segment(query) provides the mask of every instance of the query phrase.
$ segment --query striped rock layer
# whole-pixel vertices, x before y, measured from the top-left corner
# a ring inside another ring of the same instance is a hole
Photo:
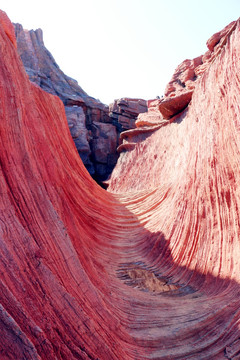
[[[211,62],[195,81],[195,87],[190,104],[177,116],[126,135],[134,145],[123,151],[109,185],[110,192],[106,192],[95,183],[85,169],[79,157],[68,128],[63,103],[56,96],[48,94],[30,82],[17,53],[13,26],[2,11],[0,17],[0,228],[0,359],[45,359],[137,360],[146,359],[229,359],[236,360],[240,358],[239,304],[240,286],[240,245],[239,236],[240,178],[239,161],[240,155],[239,80],[240,58],[240,24],[236,21],[234,30],[226,36],[226,40]]]

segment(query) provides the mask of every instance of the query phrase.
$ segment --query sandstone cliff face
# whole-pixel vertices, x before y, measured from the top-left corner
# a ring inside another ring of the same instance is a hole
[[[183,61],[176,69],[172,78],[166,87],[165,96],[161,99],[148,100],[148,112],[139,115],[135,123],[136,129],[131,130],[121,133],[121,139],[122,143],[119,147],[119,152],[124,152],[120,158],[119,165],[111,177],[110,186],[111,191],[121,192],[126,190],[124,183],[125,182],[129,188],[131,180],[133,184],[133,188],[144,188],[149,186],[149,178],[153,181],[155,175],[157,183],[159,181],[158,176],[163,170],[158,165],[168,167],[170,162],[174,165],[173,157],[164,164],[169,155],[165,155],[168,151],[157,143],[151,147],[147,147],[147,143],[156,136],[155,131],[163,127],[165,128],[158,132],[167,138],[160,140],[167,143],[167,147],[171,146],[175,148],[175,142],[170,145],[171,141],[175,141],[174,136],[169,137],[171,133],[185,126],[186,120],[180,127],[175,124],[180,124],[186,117],[188,118],[193,104],[198,108],[198,102],[202,102],[202,107],[207,109],[201,111],[206,114],[213,111],[210,105],[213,102],[212,106],[221,108],[216,104],[221,103],[225,96],[225,88],[230,85],[230,80],[226,81],[224,77],[229,76],[223,74],[220,82],[218,73],[222,68],[220,66],[213,79],[213,83],[209,90],[209,99],[206,96],[205,83],[199,91],[200,86],[205,79],[215,63],[221,59],[226,49],[226,45],[232,35],[236,30],[237,22],[232,22],[221,31],[213,36],[206,42],[209,49],[205,54],[195,59]],[[142,167],[134,167],[132,171],[130,164],[135,161],[133,157],[139,157],[138,161],[146,162],[146,171],[142,172]],[[196,123],[196,128],[192,126],[196,132],[195,136],[199,136],[198,129],[199,116],[194,114],[190,113]],[[144,152],[146,148],[155,153],[153,160],[146,161],[150,155]],[[186,143],[183,139],[180,142],[185,149]],[[125,154],[126,151],[136,149],[130,154]],[[218,97],[214,98],[213,91],[217,92]],[[136,176],[136,168],[138,168],[139,176]],[[171,170],[175,173],[175,164]],[[196,101],[191,101],[194,94]],[[232,104],[228,106],[232,109],[234,105]],[[160,157],[161,161],[154,161]],[[199,90],[194,90],[197,85]],[[148,137],[152,138],[145,142]],[[203,141],[200,137],[198,141]],[[213,99],[210,96],[212,93]],[[179,151],[176,146],[176,151]]]
[[[17,42],[18,51],[30,80],[38,85],[46,91],[59,97],[63,102],[65,106],[67,118],[72,136],[80,156],[86,167],[91,175],[98,175],[94,161],[94,157],[91,150],[92,128],[93,122],[105,122],[109,124],[108,107],[97,100],[89,96],[78,84],[74,79],[68,77],[62,72],[49,51],[44,46],[42,30],[40,29],[33,31],[24,30],[21,24],[15,24],[15,31]],[[104,172],[103,176],[110,173],[112,169],[108,169],[108,164],[104,162]],[[112,128],[110,124],[105,126],[107,128]],[[113,140],[108,139],[109,143]],[[108,138],[106,134],[105,141]]]
[[[69,131],[63,104],[58,97],[47,93],[29,81],[16,49],[13,27],[4,13],[0,11],[0,172],[0,322],[0,353],[3,360],[29,359],[33,360],[72,359],[128,360],[155,359],[186,359],[237,360],[240,354],[239,305],[239,241],[240,175],[239,164],[240,148],[239,109],[240,25],[238,20],[227,33],[224,42],[220,39],[211,52],[212,59],[195,81],[195,89],[190,103],[181,113],[169,119],[164,119],[157,102],[151,102],[150,120],[142,119],[138,128],[127,131],[123,136],[127,144],[133,143],[132,150],[122,152],[110,184],[115,194],[103,190],[91,178],[78,155]]]
[[[195,60],[183,62],[177,69],[171,81],[167,86],[165,98],[149,102],[149,110],[147,114],[140,114],[136,123],[137,128],[121,134],[123,143],[120,147],[121,154],[110,180],[109,191],[125,195],[127,208],[134,213],[146,229],[153,233],[160,230],[164,235],[165,242],[157,235],[158,241],[151,246],[143,242],[139,246],[146,263],[151,264],[178,284],[189,285],[197,291],[195,299],[187,297],[180,299],[168,297],[168,304],[161,302],[160,308],[168,314],[165,319],[163,314],[159,315],[160,322],[156,321],[160,327],[165,325],[162,335],[155,333],[159,346],[154,342],[149,358],[166,359],[238,359],[240,355],[239,328],[239,303],[235,296],[239,291],[239,215],[240,173],[239,169],[240,141],[239,125],[240,121],[239,109],[240,25],[239,21],[232,23],[221,32],[211,38],[208,52]],[[181,314],[177,321],[178,308],[182,308]],[[185,94],[190,98],[181,98]],[[175,341],[172,336],[173,332],[176,336]],[[185,313],[185,306],[190,306]]]
[[[135,121],[139,113],[147,110],[147,106],[146,101],[137,99],[122,99],[114,101],[123,104],[124,109],[128,110],[124,117],[121,115],[123,111],[121,104],[118,110],[109,114],[109,108],[97,100],[87,94],[78,84],[74,79],[70,78],[64,74],[56,63],[53,57],[44,45],[42,29],[28,31],[23,29],[22,25],[15,23],[15,31],[18,51],[30,80],[49,93],[56,95],[63,101],[70,131],[77,149],[82,160],[88,171],[96,180],[101,181],[106,179],[111,173],[117,161],[118,155],[116,150],[118,145],[119,134],[123,131],[135,126]]]

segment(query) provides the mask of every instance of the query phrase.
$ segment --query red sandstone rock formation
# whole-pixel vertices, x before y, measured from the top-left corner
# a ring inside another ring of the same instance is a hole
[[[164,120],[156,109],[158,121],[126,132],[125,138],[133,136],[136,144],[132,151],[122,153],[109,186],[116,194],[104,191],[92,179],[83,166],[69,132],[63,104],[58,97],[48,94],[29,81],[16,50],[12,27],[5,14],[0,11],[0,148],[0,190],[0,358],[4,360],[29,359],[33,360],[72,359],[130,360],[153,359],[189,360],[187,359],[236,360],[240,357],[239,258],[239,242],[240,172],[239,167],[240,145],[239,111],[240,23],[235,21],[233,31],[226,33],[222,47],[214,47],[211,61],[195,82],[195,88],[191,103],[182,113],[169,120]]]
[[[171,80],[168,84],[165,91],[165,97],[159,100],[158,101],[158,109],[164,119],[170,119],[185,109],[191,101],[196,82],[199,76],[201,76],[214,60],[225,44],[231,33],[231,32],[235,30],[236,22],[232,22],[221,31],[215,34],[206,42],[209,49],[204,55],[191,60],[188,59],[184,61],[177,67]],[[150,118],[144,114],[140,119]]]
[[[57,96],[63,101],[70,130],[72,136],[80,156],[89,173],[100,180],[106,178],[111,172],[117,160],[116,147],[114,150],[112,156],[115,160],[114,164],[108,162],[100,163],[97,160],[97,156],[94,152],[96,139],[92,137],[94,122],[98,122],[109,123],[110,121],[108,114],[109,110],[107,106],[87,94],[78,84],[75,80],[67,76],[62,72],[51,54],[44,45],[43,38],[43,34],[41,29],[33,30],[24,30],[21,24],[15,24],[15,29],[18,51],[30,80],[38,85],[46,91]],[[111,147],[112,142],[117,141],[117,133],[111,132],[112,126],[111,124],[102,125],[107,132],[101,133],[101,137],[98,141],[106,145],[105,152]],[[116,138],[109,138],[107,134],[111,133]],[[101,168],[101,172],[97,170]]]
[[[214,46],[202,58],[202,63],[194,68],[193,62],[189,62],[195,73],[190,76],[195,85],[191,101],[170,118],[162,113],[160,105],[165,99],[149,102],[149,113],[140,115],[136,123],[139,128],[120,134],[124,141],[120,158],[111,178],[109,190],[124,195],[127,207],[139,218],[141,224],[152,233],[157,233],[156,238],[161,242],[139,242],[145,264],[159,270],[162,275],[169,276],[174,283],[184,287],[189,286],[196,291],[195,296],[187,295],[180,298],[169,296],[166,303],[159,299],[157,320],[151,326],[146,318],[144,330],[149,326],[151,341],[150,359],[240,359],[239,324],[240,309],[238,300],[240,259],[239,252],[239,206],[240,181],[239,160],[240,150],[239,113],[240,25],[238,21],[231,24],[223,31]],[[171,90],[178,94],[184,93],[186,88]],[[164,235],[164,241],[160,240],[159,231]],[[177,74],[182,75],[178,67]],[[179,77],[175,76],[176,85]],[[160,310],[166,311],[166,316]]]
[[[139,113],[147,111],[146,101],[139,99],[125,99],[115,100],[114,104],[110,105],[110,109],[99,101],[90,96],[79,86],[77,82],[63,73],[50,53],[44,45],[43,38],[43,34],[41,29],[33,30],[24,30],[21,24],[15,24],[15,31],[18,51],[30,80],[38,85],[46,91],[57,96],[63,101],[70,131],[77,149],[82,160],[89,172],[96,180],[101,181],[106,179],[111,173],[117,161],[118,157],[117,149],[119,136],[122,131],[135,127],[135,122]]]

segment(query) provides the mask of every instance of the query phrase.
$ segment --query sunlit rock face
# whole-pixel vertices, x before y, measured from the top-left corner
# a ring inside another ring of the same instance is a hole
[[[155,359],[209,359],[213,360],[238,359],[240,354],[239,305],[239,238],[240,176],[239,163],[240,143],[239,112],[240,24],[236,21],[211,51],[212,60],[198,73],[192,99],[182,112],[168,119],[164,118],[156,101],[149,102],[149,119],[140,119],[137,128],[124,133],[125,146],[110,182],[110,192],[105,191],[94,182],[83,165],[70,134],[62,101],[30,82],[17,52],[13,29],[4,12],[0,12],[0,190],[0,357],[4,360],[27,359],[31,360],[74,359],[128,360]]]
[[[41,29],[33,30],[24,30],[21,24],[14,24],[18,51],[30,80],[46,91],[57,96],[63,101],[65,108],[70,131],[79,154],[84,164],[91,175],[100,180],[106,178],[111,172],[113,167],[106,162],[101,163],[101,173],[98,172],[99,164],[95,157],[92,134],[94,130],[94,122],[108,123],[110,122],[108,106],[104,105],[98,100],[90,96],[78,85],[77,81],[65,75],[59,67],[51,54],[46,48],[43,41],[43,34]],[[107,133],[101,133],[101,137],[107,146],[105,150],[106,152],[112,142],[117,140],[117,134],[114,134],[115,138],[109,138]],[[117,159],[116,147],[114,151],[116,161],[115,164]]]
[[[139,113],[147,111],[147,101],[139,99],[131,99],[125,98],[114,101],[110,108],[94,98],[88,95],[78,84],[75,80],[65,75],[59,67],[51,54],[46,48],[43,41],[43,34],[41,29],[33,30],[24,30],[21,24],[14,25],[17,42],[17,49],[30,80],[49,93],[56,95],[63,101],[67,119],[72,137],[79,154],[85,166],[91,175],[99,182],[108,178],[117,162],[118,156],[117,148],[119,144],[119,136],[122,131],[135,127],[135,122]],[[102,155],[98,156],[101,151]]]

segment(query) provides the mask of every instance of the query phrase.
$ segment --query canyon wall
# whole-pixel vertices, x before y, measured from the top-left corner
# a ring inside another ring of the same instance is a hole
[[[240,314],[239,299],[240,267],[239,246],[240,170],[239,166],[240,148],[239,70],[240,66],[240,22],[236,21],[223,31],[215,35],[209,43],[208,59],[200,64],[192,62],[188,63],[195,73],[191,78],[192,96],[178,97],[178,89],[166,91],[165,98],[150,102],[148,115],[140,116],[136,128],[123,133],[119,160],[110,180],[109,188],[112,192],[105,191],[94,182],[80,159],[69,130],[63,103],[57,96],[47,93],[29,80],[17,51],[14,29],[4,12],[0,12],[0,190],[0,357],[4,360],[77,359],[126,360],[157,359],[186,360],[190,359],[237,360],[240,356]],[[185,84],[179,92],[190,91]],[[180,70],[170,85],[174,87]],[[168,97],[172,97],[176,102],[166,103]]]
[[[70,131],[79,154],[84,164],[91,175],[99,182],[106,179],[111,173],[118,159],[118,154],[116,150],[119,144],[119,136],[122,131],[135,127],[135,121],[139,113],[147,111],[147,104],[145,100],[137,99],[127,99],[127,98],[116,100],[110,107],[114,107],[114,111],[109,112],[109,107],[94,98],[90,96],[78,85],[77,81],[64,74],[59,67],[51,54],[46,48],[43,41],[43,33],[41,29],[27,31],[19,24],[15,24],[15,31],[17,42],[17,49],[30,80],[49,93],[56,95],[63,101]],[[121,105],[116,106],[117,102]],[[125,122],[121,120],[125,118]]]

